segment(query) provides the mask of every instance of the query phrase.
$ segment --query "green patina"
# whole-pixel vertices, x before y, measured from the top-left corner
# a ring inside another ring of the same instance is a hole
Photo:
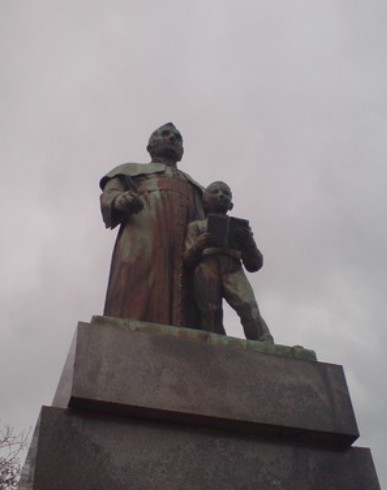
[[[99,316],[93,316],[92,323],[97,324],[109,324],[113,326],[135,331],[164,335],[171,335],[182,339],[216,345],[239,350],[249,350],[271,355],[302,360],[317,361],[316,353],[312,350],[299,346],[288,346],[277,344],[271,344],[263,342],[242,339],[234,337],[216,334],[201,330],[150,323],[118,318]]]

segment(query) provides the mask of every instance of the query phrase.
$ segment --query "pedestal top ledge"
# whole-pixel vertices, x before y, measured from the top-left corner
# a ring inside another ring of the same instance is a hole
[[[79,323],[53,403],[57,407],[75,407],[121,414],[127,416],[146,417],[247,431],[254,434],[314,441],[331,446],[348,447],[359,435],[342,367],[316,361],[315,352],[299,347],[273,346],[189,329],[97,316],[89,323]]]
[[[293,346],[288,346],[277,344],[270,344],[223,335],[217,334],[202,330],[197,330],[189,328],[179,327],[154,323],[150,323],[133,320],[101,316],[93,316],[91,323],[94,324],[112,325],[132,331],[147,333],[170,335],[181,339],[222,346],[237,349],[249,350],[274,355],[296,359],[311,360],[317,360],[316,352],[299,345]]]

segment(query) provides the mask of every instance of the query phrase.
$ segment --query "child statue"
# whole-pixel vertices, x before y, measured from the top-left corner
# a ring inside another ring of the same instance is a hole
[[[200,312],[202,329],[221,334],[226,335],[223,323],[222,297],[234,309],[239,316],[247,339],[273,343],[273,338],[266,323],[261,315],[251,286],[242,268],[242,263],[249,272],[259,271],[263,264],[263,256],[257,247],[247,221],[227,216],[227,212],[233,208],[231,188],[223,182],[219,181],[210,184],[205,190],[203,198],[203,207],[207,218],[191,222],[188,227],[183,256],[183,260],[186,267],[193,268],[193,285],[195,299]]]

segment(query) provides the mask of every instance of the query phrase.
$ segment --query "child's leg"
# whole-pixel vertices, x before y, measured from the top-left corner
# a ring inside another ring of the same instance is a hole
[[[205,330],[224,335],[226,333],[223,324],[222,297],[220,285],[220,280],[217,261],[216,257],[206,257],[196,268],[194,274],[194,293],[196,302],[200,311],[202,327]]]
[[[237,271],[223,275],[223,293],[226,300],[232,308],[236,311],[240,318],[247,339],[263,341],[270,343],[274,342],[273,338],[265,321],[261,316],[254,294],[253,290],[241,267]]]

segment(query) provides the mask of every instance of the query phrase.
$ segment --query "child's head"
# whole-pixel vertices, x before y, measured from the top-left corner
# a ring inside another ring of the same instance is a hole
[[[225,183],[221,181],[216,181],[207,186],[204,192],[203,199],[203,207],[206,213],[218,213],[225,214],[233,208],[232,197],[232,193],[230,187]]]

